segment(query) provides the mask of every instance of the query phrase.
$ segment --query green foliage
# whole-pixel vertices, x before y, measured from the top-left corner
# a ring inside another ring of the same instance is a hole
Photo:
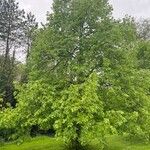
[[[56,130],[57,136],[62,137],[65,141],[69,143],[77,138],[83,143],[86,142],[84,138],[90,131],[93,127],[99,120],[103,121],[103,117],[104,115],[103,110],[103,106],[101,100],[98,96],[97,93],[97,88],[98,84],[97,76],[96,74],[92,74],[86,82],[82,84],[72,85],[67,89],[61,92],[60,97],[60,99],[56,99],[53,103],[53,107],[54,111],[51,116],[54,116],[55,120],[54,126]]]
[[[51,109],[53,97],[53,88],[49,85],[45,83],[42,81],[37,81],[33,82],[30,82],[20,87],[19,85],[18,90],[20,90],[19,94],[17,96],[18,100],[18,105],[16,109],[18,116],[17,116],[19,119],[21,124],[18,126],[25,127],[30,127],[33,125],[39,125],[41,128],[46,129],[52,128],[52,122],[53,122],[50,115],[51,115],[52,107]]]
[[[139,42],[138,53],[137,51],[138,64],[139,68],[144,69],[150,69],[150,45],[149,41],[141,41],[143,42]]]
[[[33,125],[37,125],[42,129],[46,130],[52,128],[53,119],[51,117],[51,107],[52,103],[53,91],[51,87],[41,81],[37,81],[35,82],[31,82],[22,86],[19,85],[15,87],[18,89],[19,94],[17,95],[17,99],[19,100],[16,108],[15,109],[9,108],[5,109],[4,107],[0,112],[1,117],[0,120],[0,129],[15,129],[15,134],[14,132],[10,135],[10,138],[15,139],[22,136],[29,135],[30,133],[31,128]]]
[[[91,138],[101,139],[101,146],[104,141],[103,137],[108,134],[129,132],[132,135],[141,135],[141,133],[146,137],[149,132],[146,132],[144,124],[147,124],[148,120],[145,123],[140,121],[141,116],[148,118],[146,113],[141,113],[141,109],[149,114],[149,94],[148,96],[149,82],[148,71],[144,70],[138,69],[138,41],[136,41],[136,32],[133,19],[126,17],[121,21],[117,21],[111,18],[111,8],[108,4],[108,1],[89,1],[85,0],[71,1],[65,1],[55,0],[53,6],[53,13],[49,15],[47,24],[44,28],[39,30],[37,35],[33,43],[31,54],[29,58],[29,79],[31,83],[40,80],[44,80],[49,87],[53,87],[54,91],[50,107],[49,113],[44,114],[51,120],[54,120],[54,126],[58,137],[62,137],[67,143],[74,142],[79,143],[83,145],[88,143],[87,141]],[[32,90],[29,99],[29,103],[36,102],[36,98],[31,95],[38,92]],[[46,91],[46,96],[48,96],[50,92]],[[28,89],[24,93],[25,96],[28,90]],[[22,94],[19,99],[23,98]],[[137,117],[133,115],[138,114]]]
[[[43,28],[38,30],[33,42],[31,53],[28,59],[27,69],[29,73],[28,79],[28,83],[16,86],[19,93],[16,98],[18,103],[16,109],[2,109],[0,123],[0,127],[11,128],[15,128],[18,134],[22,134],[29,133],[33,125],[37,125],[43,129],[49,129],[54,128],[56,131],[56,136],[63,139],[66,143],[72,144],[76,150],[81,146],[85,146],[92,140],[99,144],[99,149],[103,149],[105,144],[105,137],[109,134],[126,134],[138,138],[150,140],[150,111],[149,107],[150,91],[149,50],[149,42],[144,42],[136,40],[136,32],[133,18],[126,17],[122,20],[114,20],[111,16],[112,9],[106,0],[55,0],[53,4],[53,13],[48,15],[48,22]]]

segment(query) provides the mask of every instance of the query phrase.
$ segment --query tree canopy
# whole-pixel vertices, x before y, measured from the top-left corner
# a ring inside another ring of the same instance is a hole
[[[8,108],[1,111],[0,127],[11,128],[15,128],[16,133],[30,133],[32,127],[37,126],[42,129],[53,129],[58,137],[62,139],[73,148],[77,150],[83,146],[87,145],[90,140],[97,139],[101,144],[101,149],[104,149],[104,140],[106,135],[117,134],[126,134],[132,137],[136,137],[149,141],[150,137],[150,117],[149,103],[150,95],[150,74],[149,65],[150,60],[149,41],[142,40],[138,37],[137,29],[133,18],[127,16],[121,20],[117,20],[112,17],[112,8],[107,0],[54,0],[53,5],[53,12],[47,15],[47,23],[41,28],[36,30],[36,34],[31,34],[36,28],[36,23],[30,14],[31,19],[29,23],[33,28],[28,27],[27,39],[29,48],[28,52],[26,69],[27,73],[27,78],[26,82],[16,84],[17,93],[16,97],[17,105],[15,109]],[[8,126],[8,120],[12,121]]]

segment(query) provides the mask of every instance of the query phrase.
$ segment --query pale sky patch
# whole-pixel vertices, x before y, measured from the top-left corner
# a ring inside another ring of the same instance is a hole
[[[114,17],[118,18],[122,18],[123,17],[127,14],[131,16],[137,18],[135,19],[144,18],[149,18],[150,16],[150,0],[110,0],[110,3],[113,5],[114,11],[113,13]]]
[[[114,9],[113,14],[114,17],[117,18],[122,18],[126,15],[128,14],[128,15],[137,18],[135,19],[144,18],[150,18],[150,0],[109,0],[111,5],[112,5]],[[42,23],[40,22],[45,23],[46,21],[46,17],[47,11],[51,12],[51,9],[53,0],[15,0],[19,2],[20,8],[24,9],[27,12],[32,12],[35,16],[37,20],[37,22]],[[23,55],[24,54],[20,53],[19,58],[19,60],[23,60]]]
[[[41,23],[41,22],[45,23],[46,21],[46,17],[47,11],[51,11],[52,4],[52,0],[16,0],[19,2],[20,8],[24,9],[26,12],[32,12],[35,16],[38,22]]]
[[[121,18],[125,16],[127,14],[136,18],[150,18],[150,0],[110,0],[110,2],[113,6],[114,10],[113,14],[115,18]],[[20,7],[24,9],[29,12],[30,10],[36,17],[38,22],[42,22],[45,23],[46,21],[46,15],[47,11],[51,11],[52,4],[53,0],[16,0],[20,3]]]

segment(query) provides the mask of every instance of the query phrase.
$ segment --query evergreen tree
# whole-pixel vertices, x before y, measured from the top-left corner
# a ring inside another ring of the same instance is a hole
[[[14,87],[13,89],[14,71],[13,73],[14,64],[16,49],[20,47],[23,36],[24,16],[24,10],[20,10],[18,4],[13,0],[1,0],[0,11],[0,42],[3,43],[1,50],[3,50],[4,58],[4,60],[2,66],[2,75],[0,78],[2,84],[1,85],[2,93],[4,94],[3,98],[4,100],[4,104],[5,106],[7,102],[10,102],[13,107],[15,104],[13,94]]]
[[[27,58],[28,58],[30,54],[31,44],[32,46],[32,41],[36,28],[37,30],[38,24],[36,21],[36,19],[34,15],[30,12],[31,13],[27,13],[26,17],[24,31],[25,35],[25,39],[26,49],[25,47],[26,51],[26,61],[27,63]]]
[[[23,22],[24,16],[24,10],[20,10],[18,4],[13,0],[2,0],[1,4],[0,8],[1,6],[0,12],[1,10],[0,19],[0,33],[1,33],[0,37],[1,41],[4,41],[5,43],[5,48],[4,46],[5,52],[5,60],[6,62],[8,58],[10,53],[10,51],[13,47],[14,49],[19,46],[20,46],[21,42],[20,41],[23,36],[23,30],[24,20]]]
[[[36,19],[34,15],[30,12],[31,13],[27,13],[25,20],[24,33],[24,40],[21,42],[24,43],[24,49],[26,57],[25,59],[26,63],[26,67],[23,74],[22,73],[21,82],[23,82],[24,83],[28,81],[28,71],[27,67],[28,63],[28,59],[30,55],[31,45],[32,47],[32,42],[34,38],[36,31],[38,27],[38,22],[37,24]]]

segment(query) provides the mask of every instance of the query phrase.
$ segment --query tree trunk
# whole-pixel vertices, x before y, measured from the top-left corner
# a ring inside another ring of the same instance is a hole
[[[4,67],[7,66],[9,59],[10,45],[10,34],[11,30],[10,25],[10,19],[9,21],[9,25],[7,33],[6,44],[5,57],[4,63]]]
[[[77,137],[73,140],[72,141],[71,145],[72,143],[72,149],[75,150],[81,150],[82,148],[82,146],[79,139],[80,139],[81,133],[81,127],[78,123],[76,126],[76,131]]]
[[[82,147],[80,143],[78,138],[76,138],[73,142],[73,150],[81,150],[81,146]]]

